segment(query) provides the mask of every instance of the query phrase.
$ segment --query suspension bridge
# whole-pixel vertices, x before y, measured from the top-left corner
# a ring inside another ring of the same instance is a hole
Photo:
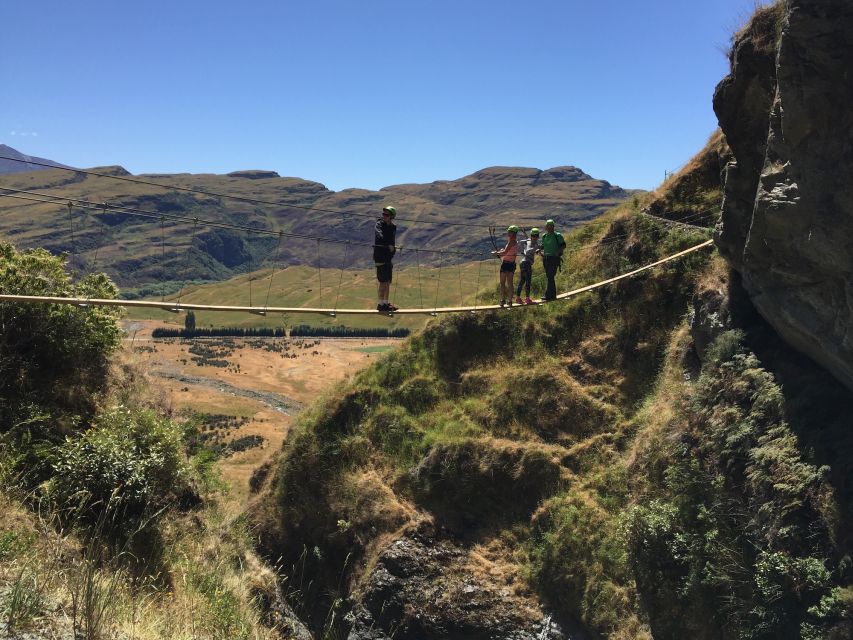
[[[106,306],[165,310],[174,313],[185,311],[205,311],[247,313],[264,316],[270,314],[319,314],[335,317],[339,315],[377,315],[376,309],[338,308],[347,253],[353,246],[374,247],[372,243],[268,229],[147,210],[115,203],[93,203],[87,200],[66,197],[40,191],[0,187],[0,197],[66,207],[69,216],[72,250],[74,233],[73,212],[75,208],[100,213],[119,213],[159,222],[165,256],[165,222],[192,225],[193,237],[200,226],[278,237],[277,252],[284,238],[295,238],[316,242],[319,254],[321,243],[344,244],[344,259],[341,263],[335,305],[314,307],[274,306],[269,304],[269,297],[277,267],[270,273],[265,304],[242,306],[182,302],[184,286],[174,300],[132,300],[84,297],[39,296],[21,295],[0,292],[0,301],[23,303],[75,305],[82,308]],[[473,253],[419,246],[398,246],[397,251],[412,253],[416,255],[418,287],[421,291],[421,306],[398,309],[389,315],[430,315],[524,309],[548,303],[538,302],[506,308],[496,304],[480,304],[479,295],[481,270],[478,269],[477,288],[472,305],[437,306],[442,266],[446,256],[457,256],[458,260],[471,258]],[[310,210],[341,215],[374,216],[357,212],[335,211],[285,203],[162,184],[148,180],[36,163],[43,166],[83,174],[220,198],[230,198],[249,203]],[[558,294],[556,300],[564,300],[627,279],[711,246],[714,241],[706,240],[650,263],[612,277]],[[434,305],[423,305],[420,253],[438,254],[438,279]],[[697,218],[708,215],[707,211],[672,220],[644,213],[643,215],[664,225],[678,225],[709,232],[708,227],[691,224]],[[400,216],[397,221],[403,223],[475,227],[488,232],[494,245],[495,225],[411,220]],[[623,240],[629,235],[624,232],[574,249],[590,246],[603,247]],[[495,260],[490,254],[473,254],[479,262]],[[318,264],[318,276],[322,293],[322,274]],[[184,257],[189,259],[189,250]]]

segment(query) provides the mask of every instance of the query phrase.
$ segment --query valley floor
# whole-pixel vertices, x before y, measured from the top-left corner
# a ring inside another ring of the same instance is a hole
[[[253,438],[259,445],[237,451],[217,462],[223,477],[230,487],[229,501],[236,514],[244,507],[249,496],[249,480],[257,469],[271,460],[280,448],[295,417],[302,408],[378,358],[382,353],[395,349],[401,341],[395,339],[261,338],[212,338],[188,340],[151,338],[152,330],[161,323],[150,321],[127,321],[125,325],[125,348],[150,378],[152,390],[159,396],[158,401],[174,416],[195,414],[209,431],[218,431],[213,437],[224,444],[243,438]]]

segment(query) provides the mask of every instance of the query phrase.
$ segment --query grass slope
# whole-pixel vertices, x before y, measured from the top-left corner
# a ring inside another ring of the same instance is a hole
[[[645,275],[562,303],[515,313],[460,315],[434,321],[401,347],[306,411],[289,434],[266,496],[253,510],[263,551],[314,580],[301,597],[309,621],[329,637],[346,637],[347,625],[327,626],[331,610],[339,620],[341,602],[355,602],[368,586],[371,569],[389,543],[429,521],[450,538],[480,558],[484,549],[499,549],[508,585],[521,581],[563,621],[578,621],[592,638],[843,638],[853,631],[853,581],[850,532],[853,528],[851,395],[828,375],[787,348],[752,308],[737,279],[720,258],[697,253]],[[725,147],[715,138],[683,174],[637,206],[625,205],[572,236],[562,286],[595,281],[694,244],[705,237],[685,228],[665,228],[638,212],[653,201],[719,206],[719,175],[705,170]],[[694,347],[687,310],[717,296],[732,313],[729,327],[710,346]],[[402,637],[417,637],[424,620],[439,614],[423,602],[404,601],[393,616],[374,609],[374,621]],[[460,580],[490,580],[466,569]],[[522,606],[517,596],[506,595],[505,607]]]
[[[622,451],[637,429],[635,418],[662,363],[672,331],[680,325],[696,277],[708,255],[694,255],[647,276],[562,303],[517,314],[499,313],[443,318],[304,415],[285,445],[274,488],[256,514],[268,552],[318,548],[323,561],[307,560],[320,591],[352,581],[344,590],[355,589],[381,538],[424,517],[435,521],[455,538],[479,545],[505,544],[516,569],[562,616],[582,619],[591,630],[643,630],[642,616],[625,567],[601,570],[597,588],[612,591],[614,598],[583,612],[581,596],[591,578],[582,567],[595,564],[600,545],[614,545],[607,532],[627,502]],[[569,239],[575,249],[594,239],[619,238],[619,244],[571,250],[562,277],[564,286],[600,279],[698,242],[703,233],[665,228],[627,208]],[[602,531],[577,546],[569,566],[549,575],[549,553],[558,557],[590,532],[591,523]],[[562,538],[564,506],[585,523],[575,542]],[[314,615],[321,617],[328,603],[318,591]],[[571,594],[559,582],[569,574],[577,576]]]

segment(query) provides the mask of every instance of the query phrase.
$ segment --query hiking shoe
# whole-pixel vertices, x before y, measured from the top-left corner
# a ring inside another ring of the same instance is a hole
[[[525,298],[524,303],[524,304],[528,305],[533,304],[533,301],[529,296]]]
[[[381,303],[377,305],[377,311],[382,312],[387,312],[388,310],[388,305],[386,304]]]
[[[398,310],[398,307],[390,303],[386,305],[386,311],[390,313],[394,312]]]
[[[524,304],[524,303],[521,297],[519,296],[516,297],[515,303],[519,305]]]

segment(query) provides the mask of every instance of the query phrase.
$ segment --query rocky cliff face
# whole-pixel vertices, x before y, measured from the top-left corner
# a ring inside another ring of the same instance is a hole
[[[743,283],[757,309],[787,342],[824,366],[853,390],[853,178],[853,5],[847,0],[788,0],[759,11],[749,25],[736,37],[731,55],[731,72],[715,90],[714,107],[734,158],[725,168],[725,194],[717,245],[743,277]]]

